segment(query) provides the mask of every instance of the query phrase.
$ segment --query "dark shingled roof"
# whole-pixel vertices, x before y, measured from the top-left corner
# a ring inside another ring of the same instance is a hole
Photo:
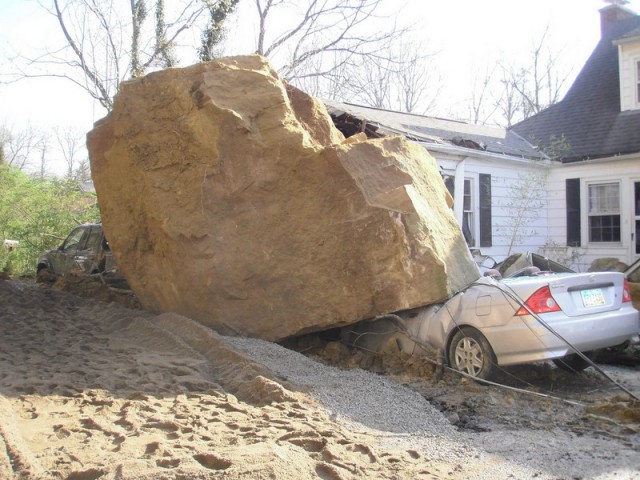
[[[463,122],[381,109],[325,100],[325,104],[336,125],[347,137],[361,131],[364,124],[365,132],[369,137],[393,134],[401,134],[410,139],[426,144],[449,145],[503,155],[532,158],[541,158],[540,154],[535,148],[516,133],[501,128],[470,124]]]
[[[620,112],[620,88],[619,79],[618,48],[613,41],[640,34],[640,15],[616,21],[610,25],[562,101],[510,128],[535,144],[547,146],[552,136],[556,138],[564,137],[570,146],[570,152],[564,155],[563,161],[567,162],[640,152],[640,110]]]

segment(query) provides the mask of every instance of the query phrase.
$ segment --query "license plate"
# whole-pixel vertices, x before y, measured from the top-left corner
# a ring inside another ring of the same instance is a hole
[[[582,290],[581,294],[584,306],[587,307],[594,307],[601,306],[605,305],[605,299],[601,288],[596,289]]]

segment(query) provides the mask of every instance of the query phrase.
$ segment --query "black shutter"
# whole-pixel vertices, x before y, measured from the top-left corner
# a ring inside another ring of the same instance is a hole
[[[492,220],[491,197],[491,174],[479,174],[479,213],[480,235],[480,247],[492,247]]]
[[[581,246],[581,224],[580,191],[580,181],[579,177],[574,179],[566,179],[566,186],[565,190],[566,194],[566,217],[567,239],[567,246],[577,247]]]

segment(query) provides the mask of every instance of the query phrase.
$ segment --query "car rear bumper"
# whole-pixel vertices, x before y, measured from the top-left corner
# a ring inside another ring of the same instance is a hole
[[[503,326],[487,328],[481,330],[492,346],[499,365],[508,365],[533,362],[562,357],[573,351],[569,344],[579,351],[583,352],[616,346],[637,338],[640,331],[640,313],[630,305],[615,311],[569,318],[560,312],[542,316],[543,322],[547,324],[549,329],[532,316],[515,317],[512,321]]]

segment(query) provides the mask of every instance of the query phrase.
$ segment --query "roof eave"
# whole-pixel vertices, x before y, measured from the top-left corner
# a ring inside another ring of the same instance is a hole
[[[595,162],[617,160],[623,160],[631,158],[636,158],[640,156],[640,151],[630,151],[628,152],[622,152],[594,155],[575,157],[566,157],[562,159],[562,163],[570,164],[574,163],[587,162]]]
[[[613,45],[621,45],[640,42],[640,35],[635,35],[633,36],[620,38],[612,41]]]
[[[482,150],[471,149],[448,144],[432,143],[421,141],[415,142],[419,144],[429,151],[436,151],[442,153],[455,154],[466,158],[471,157],[479,157],[503,160],[504,161],[514,161],[518,163],[527,162],[534,160],[544,160],[548,159],[542,154],[538,157],[528,156],[518,156],[511,154],[506,154]]]

